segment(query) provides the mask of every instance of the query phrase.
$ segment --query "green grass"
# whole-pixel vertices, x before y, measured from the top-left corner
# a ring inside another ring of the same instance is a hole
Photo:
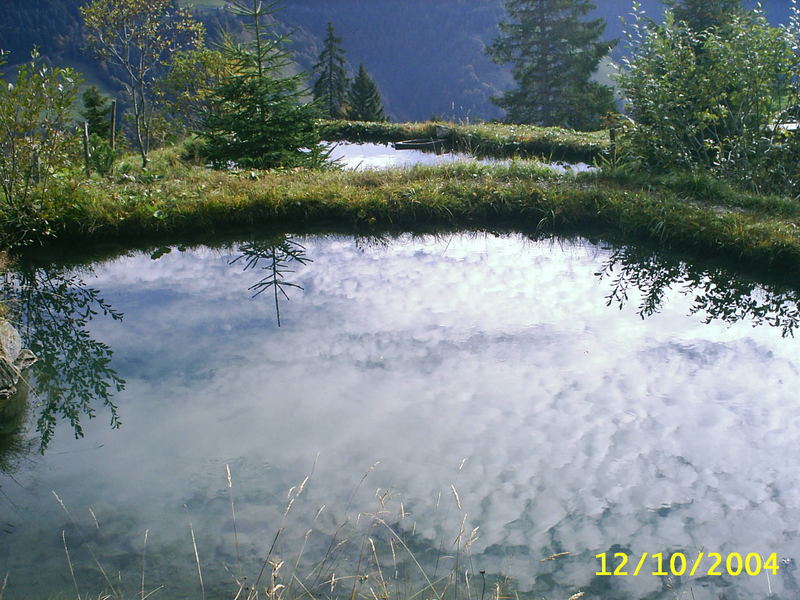
[[[501,228],[532,232],[594,234],[619,242],[641,241],[703,256],[731,259],[756,270],[796,282],[800,271],[800,202],[790,198],[747,193],[707,175],[674,173],[650,174],[620,168],[581,174],[557,174],[532,160],[516,160],[504,165],[457,163],[444,166],[360,172],[334,170],[213,171],[181,159],[191,144],[187,143],[152,152],[149,170],[142,171],[137,157],[130,155],[117,161],[112,176],[86,178],[77,172],[60,176],[32,222],[12,214],[0,215],[0,242],[7,244],[22,233],[13,227],[26,227],[47,241],[77,242],[151,240],[157,242],[266,228],[319,229],[365,233],[395,231],[426,231],[432,228]],[[528,126],[483,124],[465,126],[447,125],[453,146],[494,155],[525,154],[535,148],[546,149],[545,159],[598,155],[609,145],[605,132],[585,133]],[[435,136],[437,123],[392,124],[336,121],[322,124],[325,139],[384,141]]]
[[[135,156],[118,162],[112,178],[63,179],[46,202],[40,229],[48,228],[57,241],[74,242],[141,240],[167,241],[180,237],[269,228],[323,228],[363,233],[440,228],[508,228],[531,232],[586,233],[599,234],[614,242],[643,241],[704,256],[721,257],[796,281],[800,266],[800,211],[793,200],[740,194],[726,185],[696,176],[633,179],[603,174],[559,175],[532,161],[515,161],[505,166],[486,166],[474,163],[368,172],[291,170],[228,172],[214,171],[182,162],[179,147],[154,152],[148,172],[139,170]],[[0,231],[9,240],[13,231]]]
[[[469,125],[457,125],[449,123],[386,123],[347,121],[327,121],[322,123],[322,138],[329,141],[373,142],[388,143],[411,139],[436,137],[437,126],[448,128],[447,141],[456,149],[479,155],[502,157],[537,157],[547,160],[562,160],[591,162],[602,155],[609,145],[608,131],[579,132],[557,128],[547,128],[528,125],[516,125],[492,123]]]
[[[619,174],[605,173],[599,178],[610,182],[644,190],[665,188],[688,202],[701,203],[709,207],[724,211],[739,210],[755,212],[765,216],[772,216],[778,218],[794,218],[800,216],[800,202],[794,198],[769,194],[758,194],[737,189],[734,185],[706,174],[696,173],[683,173],[649,174],[648,173]]]

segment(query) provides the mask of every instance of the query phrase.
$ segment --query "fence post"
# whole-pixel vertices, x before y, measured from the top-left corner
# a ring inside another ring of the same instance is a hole
[[[612,126],[609,131],[610,135],[610,147],[612,164],[615,168],[617,164],[616,132],[616,127]]]
[[[32,179],[34,184],[38,184],[40,182],[41,162],[40,156],[38,151],[35,151],[33,156],[32,173]]]
[[[87,178],[91,175],[90,159],[91,157],[89,147],[89,141],[88,122],[84,122],[83,127],[83,141],[84,151],[85,167]]]
[[[115,151],[116,129],[116,112],[117,102],[114,98],[111,103],[111,110],[110,139],[111,149]]]

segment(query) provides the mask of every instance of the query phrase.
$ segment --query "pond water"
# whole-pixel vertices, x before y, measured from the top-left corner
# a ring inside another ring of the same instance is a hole
[[[297,595],[305,587],[320,595],[374,597],[416,597],[474,598],[507,597],[565,599],[583,590],[588,598],[639,599],[797,598],[800,549],[800,419],[796,292],[758,286],[723,269],[692,265],[641,249],[610,248],[582,240],[530,240],[525,235],[468,234],[358,239],[336,236],[276,237],[220,246],[138,252],[82,267],[28,265],[8,278],[6,289],[26,342],[41,358],[29,373],[34,392],[6,411],[0,446],[9,449],[0,467],[0,575],[8,574],[4,598],[96,597],[104,589],[122,597],[235,598],[239,581],[270,585],[272,566],[259,578],[265,559],[285,561],[275,577]],[[684,553],[691,558],[701,552],[778,554],[779,572],[735,577],[596,576],[599,553]]]
[[[328,144],[332,149],[330,160],[335,161],[344,168],[350,170],[360,170],[405,167],[420,165],[436,166],[457,162],[478,162],[482,164],[509,164],[509,159],[479,158],[469,154],[453,152],[429,152],[418,150],[397,150],[390,144],[337,142]],[[578,172],[589,171],[594,168],[584,163],[551,162],[545,164],[557,172],[566,172],[571,171]]]

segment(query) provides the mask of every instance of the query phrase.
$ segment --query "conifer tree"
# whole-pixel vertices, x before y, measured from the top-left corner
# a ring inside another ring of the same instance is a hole
[[[80,112],[81,117],[88,123],[89,133],[96,135],[103,139],[110,139],[110,114],[111,108],[110,101],[100,94],[96,86],[91,86],[84,91],[82,95],[84,110]]]
[[[233,13],[246,19],[253,35],[252,41],[242,47],[231,39],[226,40],[222,51],[233,66],[232,71],[212,94],[202,134],[206,142],[206,155],[218,166],[225,166],[231,162],[244,167],[267,168],[294,166],[316,166],[322,159],[316,122],[316,107],[302,102],[303,92],[300,87],[301,75],[283,76],[292,61],[286,48],[287,38],[275,34],[267,19],[271,14],[274,4],[266,6],[259,0],[229,0],[228,7]]]
[[[341,117],[343,112],[343,105],[346,101],[349,83],[343,49],[341,47],[342,38],[336,36],[334,31],[333,24],[329,22],[327,26],[327,36],[324,42],[324,47],[314,68],[314,72],[318,74],[318,78],[313,88],[313,98],[319,101],[323,108],[327,117],[333,119]]]
[[[352,120],[367,121],[385,121],[386,119],[380,93],[374,81],[367,72],[363,64],[361,64],[358,73],[351,86],[348,95],[348,101],[347,118]]]
[[[579,129],[596,128],[599,124],[599,117],[614,109],[613,92],[609,87],[590,81],[590,77],[616,42],[599,41],[606,27],[604,19],[584,20],[585,16],[597,7],[588,0],[504,0],[510,21],[500,23],[501,34],[488,49],[490,56],[499,64],[512,63],[512,73],[518,87],[494,99],[495,103],[506,110],[508,121],[549,126],[567,126]]]
[[[682,21],[686,23],[690,30],[698,33],[723,26],[731,21],[731,16],[742,13],[741,0],[663,0],[664,4],[672,11],[676,21]]]

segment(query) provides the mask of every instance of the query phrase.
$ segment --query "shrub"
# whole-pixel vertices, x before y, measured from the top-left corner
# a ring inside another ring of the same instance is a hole
[[[68,129],[69,113],[76,96],[78,80],[72,69],[50,68],[39,61],[38,53],[34,51],[29,62],[20,66],[14,83],[4,81],[0,75],[0,213],[2,217],[2,229],[11,235],[5,241],[7,245],[21,244],[48,233],[42,202],[50,186],[53,175],[71,164],[70,147],[76,137]]]
[[[624,142],[631,153],[648,165],[666,169],[705,168],[753,187],[775,187],[790,181],[792,185],[800,182],[795,164],[799,144],[794,136],[787,136],[783,126],[800,100],[797,83],[798,59],[794,51],[798,37],[796,19],[786,26],[771,27],[760,9],[731,15],[726,26],[697,32],[683,21],[676,21],[668,10],[663,27],[648,21],[636,5],[628,37],[630,53],[619,79],[632,120],[624,129]]]

